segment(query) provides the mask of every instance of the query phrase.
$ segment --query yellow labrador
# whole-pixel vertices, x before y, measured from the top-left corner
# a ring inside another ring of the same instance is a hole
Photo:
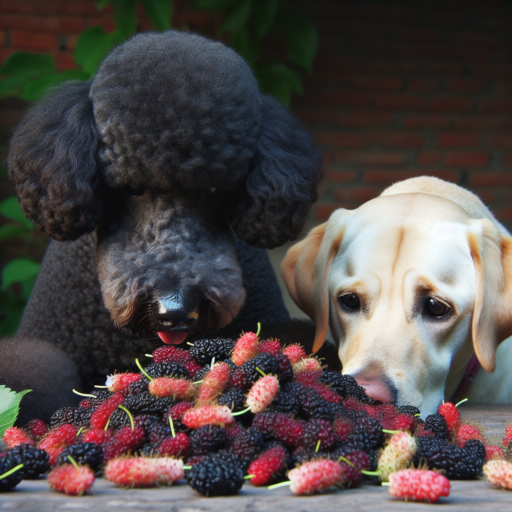
[[[289,250],[282,264],[281,270],[290,294],[297,304],[316,323],[315,352],[322,346],[329,330],[337,346],[344,373],[351,374],[377,401],[391,401],[418,406],[424,415],[434,413],[443,399],[449,399],[463,378],[468,363],[475,353],[486,372],[497,371],[492,375],[480,371],[468,392],[471,400],[512,402],[512,343],[503,343],[495,357],[498,345],[512,334],[512,237],[474,194],[453,184],[431,177],[419,177],[396,183],[373,200],[352,211],[340,209],[332,214],[328,222],[313,229],[307,237]]]

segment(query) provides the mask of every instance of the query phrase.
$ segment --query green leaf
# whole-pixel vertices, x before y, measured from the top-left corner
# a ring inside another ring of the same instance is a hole
[[[4,290],[8,289],[13,283],[25,281],[32,278],[38,274],[40,266],[39,264],[27,258],[17,258],[12,260],[5,265],[2,270],[2,285],[1,289]]]
[[[220,29],[220,32],[226,32],[230,33],[239,31],[244,27],[249,20],[252,8],[252,0],[241,0],[238,4],[234,9],[227,17]]]
[[[34,79],[50,74],[55,73],[55,67],[53,57],[48,55],[31,54],[26,52],[18,52],[11,55],[0,69],[0,73],[8,75],[0,81],[0,97],[2,97],[19,94],[24,87]]]
[[[290,106],[291,102],[291,89],[289,85],[285,83],[281,82],[272,82],[268,92],[281,101],[285,106]]]
[[[30,297],[31,293],[37,280],[38,274],[36,274],[26,279],[21,283],[22,289],[21,294],[21,298],[27,302]]]
[[[315,27],[305,15],[298,11],[289,10],[280,13],[279,20],[285,34],[288,58],[293,63],[304,68],[306,71],[311,72],[313,59],[318,49],[318,34]]]
[[[197,10],[207,10],[220,11],[230,7],[236,4],[240,0],[196,0],[193,5],[193,8]]]
[[[0,385],[0,437],[3,436],[6,429],[13,426],[18,414],[21,400],[24,395],[32,391],[33,390],[27,390],[17,393],[4,385]]]
[[[7,176],[8,178],[8,173],[6,168],[2,167],[0,167],[0,177],[6,178]]]
[[[81,35],[78,40],[75,48],[74,57],[76,63],[84,68],[82,69],[91,76],[95,73],[97,68],[111,48],[123,40],[122,35],[118,30],[107,35],[102,27],[97,26],[86,30]]]
[[[27,74],[33,77],[55,72],[55,64],[52,56],[25,52],[20,51],[12,54],[8,57],[6,61],[0,68],[0,73],[3,74],[10,75]]]
[[[258,65],[255,70],[255,73],[260,85],[262,92],[269,93],[275,96],[279,99],[286,105],[290,104],[292,91],[302,94],[303,88],[300,77],[297,72],[288,66],[280,62],[274,61],[266,61]]]
[[[60,83],[72,79],[86,80],[91,76],[83,70],[69,70],[64,72],[50,75],[33,80],[24,87],[20,95],[20,98],[30,101],[34,101],[42,97],[48,89],[54,87]]]
[[[8,302],[4,303],[4,300],[0,300],[0,307],[1,313],[5,318],[0,323],[0,337],[13,335],[17,332],[26,303],[26,300],[22,298],[14,296],[11,291],[0,293],[0,299],[4,299]]]
[[[231,47],[245,59],[252,68],[254,66],[261,52],[261,43],[256,38],[252,37],[247,28],[231,35],[230,39]]]
[[[253,20],[256,28],[256,34],[258,38],[264,37],[270,30],[275,20],[280,1],[278,0],[257,0],[254,4]]]
[[[99,9],[103,9],[104,8],[111,3],[111,0],[100,0],[96,3],[96,7]]]
[[[123,38],[127,38],[136,31],[136,0],[112,0],[114,9],[114,17],[116,25]]]
[[[260,67],[259,71],[266,82],[275,82],[287,84],[292,91],[302,94],[303,92],[303,86],[299,74],[294,70],[288,66],[280,62],[274,61],[264,63],[264,66]]]
[[[16,197],[14,196],[10,196],[2,201],[0,204],[0,214],[1,214],[11,220],[21,223],[26,229],[31,230],[35,230],[35,224],[24,215],[21,210],[20,206]]]
[[[6,224],[0,227],[0,241],[18,237],[22,237],[28,234],[29,232],[24,226],[17,224]]]
[[[166,30],[171,28],[171,22],[173,11],[173,0],[142,0],[142,2],[144,9],[154,26],[161,31]]]
[[[74,56],[75,63],[84,68],[88,59],[90,52],[102,43],[106,37],[106,34],[104,30],[101,26],[96,26],[87,29],[80,35],[76,43],[73,58]]]

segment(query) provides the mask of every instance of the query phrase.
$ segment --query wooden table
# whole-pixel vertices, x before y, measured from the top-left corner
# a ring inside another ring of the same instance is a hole
[[[351,512],[358,511],[378,512],[385,511],[425,511],[430,507],[441,507],[443,511],[512,512],[512,492],[497,490],[484,480],[470,481],[453,481],[449,498],[442,498],[437,505],[408,502],[392,498],[385,487],[368,485],[352,490],[342,490],[326,494],[306,497],[294,497],[286,487],[270,491],[265,488],[255,488],[246,483],[238,495],[229,497],[203,498],[186,485],[177,485],[171,488],[123,490],[99,478],[94,485],[95,494],[76,498],[49,491],[45,479],[34,481],[23,481],[13,492],[0,494],[0,511],[9,510],[38,512],[76,510],[110,512],[135,510],[195,512],[212,511],[225,512],[244,511],[257,512],[269,511],[290,512],[312,511],[316,512],[341,511]],[[500,438],[506,426],[512,419],[512,405],[465,405],[461,406],[462,418],[477,422],[486,429],[485,434],[491,438]]]

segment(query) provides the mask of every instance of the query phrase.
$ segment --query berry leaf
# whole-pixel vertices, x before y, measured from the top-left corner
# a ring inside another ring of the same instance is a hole
[[[6,429],[13,426],[18,414],[21,400],[25,394],[32,390],[25,390],[19,393],[12,390],[4,385],[0,385],[0,436],[3,436]]]

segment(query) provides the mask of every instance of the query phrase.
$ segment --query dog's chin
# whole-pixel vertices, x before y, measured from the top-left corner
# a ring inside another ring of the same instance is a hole
[[[159,344],[163,343],[175,345],[182,344],[186,340],[191,342],[219,330],[223,325],[223,318],[217,315],[213,307],[206,305],[201,306],[199,314],[199,318],[195,325],[188,331],[179,331],[165,330],[155,320],[152,314],[152,302],[147,302],[142,305],[137,315],[125,328],[152,344]]]

